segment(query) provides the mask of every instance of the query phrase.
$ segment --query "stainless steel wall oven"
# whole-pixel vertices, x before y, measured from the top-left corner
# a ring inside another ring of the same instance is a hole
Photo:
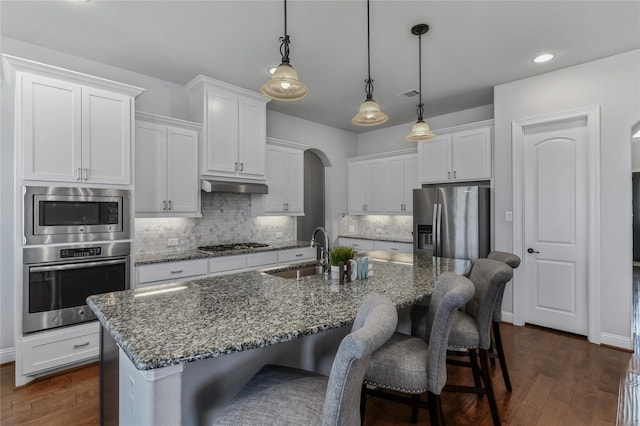
[[[97,318],[86,305],[86,298],[90,295],[128,289],[130,285],[130,242],[106,242],[104,243],[88,244],[37,246],[23,248],[23,333],[29,333],[89,321]]]
[[[64,187],[44,187],[26,186],[24,200],[24,234],[26,244],[72,243],[88,241],[119,240],[129,239],[130,235],[129,224],[129,217],[130,191],[114,189],[80,188]]]

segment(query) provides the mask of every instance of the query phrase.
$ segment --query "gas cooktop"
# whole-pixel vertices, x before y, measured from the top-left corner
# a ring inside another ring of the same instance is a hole
[[[248,249],[257,248],[267,247],[270,245],[266,244],[253,242],[245,242],[243,243],[238,243],[215,245],[198,247],[198,250],[206,252],[217,252],[237,250],[244,250]]]

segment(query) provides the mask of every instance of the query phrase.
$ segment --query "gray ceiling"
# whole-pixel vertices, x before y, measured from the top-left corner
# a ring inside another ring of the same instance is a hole
[[[386,126],[415,121],[417,98],[405,99],[399,93],[418,88],[418,39],[409,32],[413,24],[428,23],[430,30],[423,38],[423,97],[426,118],[492,103],[494,85],[640,48],[640,1],[371,1],[371,3],[371,69],[375,87],[374,96],[390,119]],[[268,78],[267,68],[280,62],[278,38],[283,34],[283,1],[253,1],[5,1],[1,2],[1,35],[182,84],[201,74],[257,91]],[[364,88],[367,66],[365,1],[321,1],[289,0],[288,5],[288,32],[291,38],[291,62],[310,91],[308,97],[298,102],[269,102],[269,109],[355,132],[373,130],[352,125],[351,120],[365,96]],[[548,64],[533,64],[532,57],[543,51],[552,51],[558,56]]]

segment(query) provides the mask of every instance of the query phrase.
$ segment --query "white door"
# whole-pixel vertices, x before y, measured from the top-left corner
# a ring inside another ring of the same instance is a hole
[[[236,95],[221,91],[207,90],[207,108],[206,123],[207,135],[204,143],[207,144],[205,164],[206,169],[201,172],[220,175],[233,176],[239,171],[238,156],[238,99]]]
[[[286,196],[286,211],[294,213],[304,213],[304,197],[303,193],[304,177],[304,156],[303,151],[295,151],[291,150],[286,152],[286,176],[285,180]]]
[[[22,82],[23,120],[22,124],[24,153],[24,178],[37,180],[74,182],[80,179],[81,157],[81,89],[79,85],[41,76],[25,75]]]
[[[266,108],[265,103],[243,98],[239,98],[238,104],[239,106],[239,123],[238,138],[239,136],[238,148],[239,174],[245,177],[264,179],[265,171],[266,124]]]
[[[131,97],[120,94],[93,88],[82,88],[82,159],[83,179],[87,181],[109,184],[120,184],[129,185],[131,181]]]
[[[198,152],[198,133],[191,130],[175,128],[168,128],[167,133],[167,196],[169,213],[199,213],[199,201],[198,197],[199,193]]]
[[[151,213],[164,212],[166,208],[167,196],[166,198],[167,177],[166,173],[167,167],[167,128],[163,126],[138,120],[136,124],[135,155],[135,213]]]
[[[282,148],[270,146],[267,149],[267,175],[266,180],[268,187],[268,193],[265,198],[266,208],[267,212],[280,212],[284,210],[285,196],[286,174],[285,170],[286,166],[286,152]]]
[[[403,211],[404,197],[404,189],[402,192],[399,188],[404,188],[404,172],[403,157],[399,156],[383,160],[383,183],[382,192],[383,210],[387,213],[399,213]]]
[[[526,297],[525,322],[584,335],[587,335],[587,264],[588,242],[587,236],[588,222],[587,185],[588,179],[586,166],[588,145],[586,119],[576,119],[568,121],[544,124],[525,128],[524,133],[524,268],[523,272]]]

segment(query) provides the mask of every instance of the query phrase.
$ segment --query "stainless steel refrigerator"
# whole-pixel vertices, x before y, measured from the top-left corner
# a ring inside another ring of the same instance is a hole
[[[475,260],[481,257],[486,257],[490,249],[490,188],[479,186],[437,186],[413,190],[413,201],[414,253],[430,253],[434,256],[452,258]]]

